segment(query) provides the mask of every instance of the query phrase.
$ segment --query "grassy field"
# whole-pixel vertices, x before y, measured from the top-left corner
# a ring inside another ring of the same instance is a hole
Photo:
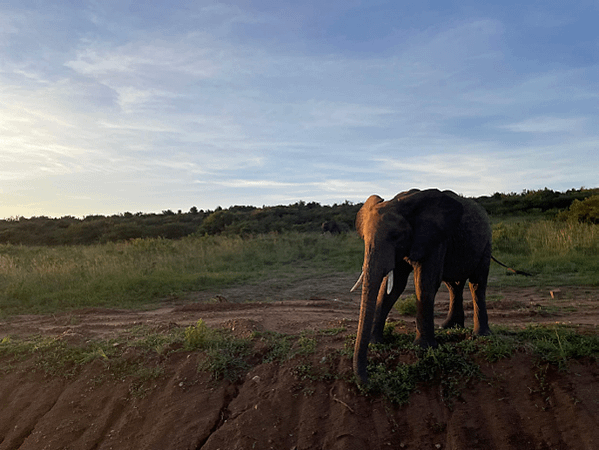
[[[0,316],[28,313],[49,313],[62,310],[94,306],[132,308],[150,307],[159,300],[193,291],[251,282],[273,277],[293,279],[302,275],[359,271],[363,244],[354,235],[325,236],[315,233],[293,233],[261,235],[253,238],[227,237],[190,237],[179,240],[148,239],[88,246],[35,247],[0,245]]]
[[[599,285],[599,225],[543,220],[511,220],[507,222],[496,222],[493,227],[493,253],[495,257],[519,269],[532,273],[533,278],[514,276],[508,281],[501,277],[492,277],[492,283],[518,285]],[[492,271],[492,275],[498,274],[495,266]]]
[[[193,291],[258,281],[274,277],[292,280],[316,274],[360,271],[363,255],[363,242],[353,233],[327,237],[316,233],[262,234],[251,238],[232,237],[188,237],[180,240],[146,239],[87,246],[39,247],[0,245],[0,317],[18,314],[46,313],[93,306],[129,308],[151,307],[161,300]],[[599,285],[599,226],[540,220],[511,220],[507,222],[495,222],[493,226],[494,255],[508,265],[533,273],[533,277],[515,276],[493,263],[489,282],[497,286],[524,285],[554,286],[580,284]]]

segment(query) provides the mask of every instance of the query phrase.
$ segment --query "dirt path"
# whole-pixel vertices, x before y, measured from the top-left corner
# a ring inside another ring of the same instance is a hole
[[[285,333],[297,333],[305,329],[318,330],[327,327],[328,323],[343,320],[354,333],[358,317],[360,293],[349,293],[348,287],[353,284],[354,276],[305,280],[289,286],[277,279],[261,284],[223,289],[218,291],[199,292],[149,311],[139,311],[93,308],[48,316],[19,316],[0,323],[0,340],[4,335],[24,336],[38,333],[57,336],[64,333],[79,334],[86,338],[109,338],[136,325],[166,327],[174,325],[187,326],[202,318],[210,327],[234,319],[250,320],[260,329]],[[555,323],[574,324],[592,328],[599,326],[599,288],[575,286],[556,289],[524,288],[490,288],[488,294],[488,306],[491,325],[525,326],[532,323]],[[442,322],[447,311],[449,298],[446,290],[443,286],[437,296],[435,310],[438,324]],[[389,320],[403,320],[410,324],[414,323],[414,318],[403,316],[392,309]],[[471,325],[471,303],[466,295],[467,323]],[[403,296],[413,294],[413,286],[409,285]]]
[[[235,384],[211,381],[206,373],[197,373],[199,352],[180,352],[160,361],[165,373],[146,387],[143,395],[136,395],[131,380],[104,378],[105,367],[99,359],[87,365],[75,378],[47,377],[24,366],[0,371],[0,450],[27,449],[303,449],[595,449],[599,448],[599,369],[595,363],[573,362],[568,373],[549,367],[539,379],[539,369],[528,355],[521,354],[494,364],[482,363],[486,378],[463,388],[460,399],[448,406],[436,388],[422,388],[405,407],[395,407],[382,400],[361,395],[352,384],[342,380],[316,382],[297,378],[293,363],[256,365],[243,380]],[[290,285],[281,280],[211,292],[198,293],[149,311],[90,309],[49,316],[18,316],[0,323],[0,337],[39,334],[62,337],[72,343],[114,337],[139,324],[159,330],[194,324],[200,317],[211,327],[226,326],[239,335],[259,329],[294,334],[304,331],[346,327],[344,334],[320,338],[312,363],[317,364],[327,360],[332,348],[342,346],[346,335],[356,332],[360,295],[347,292],[355,278],[350,276],[307,280]],[[599,287],[562,287],[551,295],[551,289],[523,288],[489,289],[489,316],[492,325],[525,326],[532,323],[567,323],[597,334],[599,321]],[[447,309],[448,296],[444,290],[437,297],[437,319],[440,324]],[[392,312],[390,319],[405,321],[407,330],[414,328],[413,319]],[[334,361],[336,372],[351,371],[347,358]],[[467,311],[467,325],[471,325],[471,309]]]

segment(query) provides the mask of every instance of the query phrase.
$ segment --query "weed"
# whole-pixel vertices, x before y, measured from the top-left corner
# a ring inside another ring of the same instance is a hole
[[[340,326],[342,327],[338,327],[326,329],[320,331],[321,334],[327,336],[335,336],[344,332],[348,329],[344,326]]]
[[[198,370],[210,372],[214,380],[225,380],[235,382],[251,367],[245,360],[245,356],[247,356],[247,349],[243,346],[234,345],[230,346],[225,346],[218,348],[214,347],[206,350],[206,359],[199,364]]]
[[[383,360],[374,358],[369,367],[370,379],[367,391],[381,394],[393,403],[404,404],[408,402],[410,394],[414,391],[419,383],[428,383],[435,382],[440,384],[443,397],[448,404],[459,394],[458,386],[465,383],[472,378],[481,376],[479,368],[468,355],[472,352],[452,343],[439,345],[438,349],[416,350],[411,349],[417,356],[417,361],[412,364],[401,363],[399,356],[407,350],[399,349],[386,353]]]
[[[303,381],[307,380],[314,381],[318,381],[318,376],[317,376],[313,366],[311,363],[303,363],[296,366],[292,369],[292,373],[299,379]]]
[[[129,346],[139,348],[156,353],[160,355],[164,355],[171,351],[173,347],[178,347],[185,337],[183,336],[184,330],[181,328],[174,328],[167,331],[169,332],[157,332],[151,328],[142,325],[130,329],[129,332],[133,338],[128,344]]]
[[[485,337],[478,338],[478,342],[482,344],[480,347],[479,352],[488,362],[495,362],[505,358],[511,357],[517,348],[517,344],[516,340],[505,335],[495,334],[494,335]]]
[[[46,374],[52,376],[61,376],[66,378],[70,378],[77,374],[83,365],[106,354],[99,344],[89,344],[84,347],[69,346],[66,342],[53,338],[41,338],[35,342],[32,352],[35,358],[35,363],[36,367]]]
[[[201,319],[197,321],[196,326],[190,326],[185,329],[184,336],[186,348],[189,350],[200,349],[206,349],[214,340],[214,332],[207,327],[204,321]]]
[[[417,297],[414,293],[405,298],[401,298],[395,303],[394,308],[398,312],[403,315],[411,316],[415,316],[417,313]]]
[[[162,369],[146,367],[142,357],[135,361],[128,357],[123,356],[128,348],[122,348],[111,341],[100,341],[90,342],[83,346],[72,346],[59,339],[41,337],[37,336],[27,340],[7,340],[0,347],[0,356],[6,356],[11,361],[17,361],[32,357],[35,369],[49,376],[57,376],[67,378],[71,378],[78,374],[85,365],[95,360],[99,359],[104,362],[106,367],[113,377],[122,379],[131,376],[144,379],[148,370],[154,372]]]
[[[567,360],[574,358],[590,357],[596,359],[599,355],[599,336],[595,335],[585,335],[577,333],[571,328],[562,325],[548,326],[531,326],[522,332],[523,335],[541,361],[557,365],[561,371],[567,367]]]
[[[293,353],[293,356],[297,355],[304,356],[312,354],[315,352],[317,344],[316,337],[309,337],[306,333],[302,333],[302,334],[298,340],[296,347]]]
[[[294,338],[293,336],[272,332],[256,332],[253,338],[257,339],[266,344],[267,348],[263,358],[263,362],[267,363],[286,360],[290,356]]]
[[[331,366],[330,362],[334,362],[335,358],[331,355],[328,357],[323,357],[318,365],[308,361],[304,361],[292,368],[292,372],[300,381],[311,381],[315,382],[319,381],[326,382],[330,381],[338,377],[339,375],[335,373]]]
[[[187,327],[185,331],[185,345],[188,350],[192,350],[196,349],[205,351],[207,357],[198,365],[198,370],[203,371],[205,370],[210,372],[215,380],[219,380],[224,379],[233,382],[237,381],[243,373],[247,371],[250,367],[246,360],[250,353],[251,347],[251,341],[247,339],[238,339],[225,330],[217,330],[209,329],[201,318],[194,326]]]

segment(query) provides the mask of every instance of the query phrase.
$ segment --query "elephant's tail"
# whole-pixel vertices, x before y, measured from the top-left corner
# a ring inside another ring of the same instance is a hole
[[[491,255],[491,259],[497,263],[498,264],[504,267],[510,271],[516,274],[527,276],[533,276],[530,273],[519,270],[514,269],[501,262]]]

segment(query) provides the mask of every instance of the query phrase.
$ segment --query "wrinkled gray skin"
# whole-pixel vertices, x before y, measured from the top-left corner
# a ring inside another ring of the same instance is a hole
[[[470,282],[470,289],[474,302],[474,333],[478,335],[490,335],[485,297],[491,253],[491,229],[487,215],[483,208],[474,201],[460,197],[451,191],[442,192],[435,189],[421,191],[414,189],[400,194],[387,202],[375,194],[368,199],[358,213],[356,221],[357,231],[365,243],[360,317],[353,361],[354,372],[360,382],[367,383],[367,354],[369,342],[381,343],[385,323],[391,308],[405,288],[410,273],[414,271],[414,281],[417,298],[416,344],[424,348],[437,346],[434,336],[434,299],[442,281],[446,283],[450,293],[450,306],[448,315],[442,327],[464,327],[463,291],[466,280]],[[393,271],[393,289],[387,294],[387,281],[389,271]]]

